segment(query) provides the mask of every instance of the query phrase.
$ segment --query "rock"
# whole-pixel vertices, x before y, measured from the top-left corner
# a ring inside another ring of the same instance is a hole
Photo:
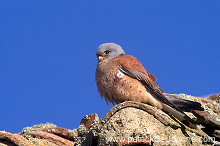
[[[220,145],[220,109],[219,102],[220,98],[218,94],[205,98],[201,98],[183,94],[168,94],[178,98],[182,98],[194,101],[200,102],[205,110],[203,111],[199,111],[195,110],[187,113],[190,117],[197,121],[202,126],[201,130],[196,130],[186,127],[171,116],[165,113],[161,110],[146,104],[130,101],[119,104],[115,106],[107,113],[103,119],[99,120],[98,115],[94,114],[87,115],[82,119],[78,128],[73,130],[62,128],[50,123],[35,125],[32,127],[25,127],[22,132],[18,134],[14,134],[3,131],[0,131],[0,146],[12,145],[23,146],[33,146],[37,145],[48,146],[65,146],[76,145],[95,146],[116,145],[120,146],[139,145],[176,145],[180,146],[195,145]]]

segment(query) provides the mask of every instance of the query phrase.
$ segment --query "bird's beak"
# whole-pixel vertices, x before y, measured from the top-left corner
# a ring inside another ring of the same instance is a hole
[[[98,58],[99,62],[100,62],[106,58],[102,56],[98,56]]]

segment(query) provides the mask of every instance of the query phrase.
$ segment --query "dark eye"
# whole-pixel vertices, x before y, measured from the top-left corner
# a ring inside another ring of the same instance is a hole
[[[108,50],[104,52],[106,53],[104,54],[108,54],[112,51]]]

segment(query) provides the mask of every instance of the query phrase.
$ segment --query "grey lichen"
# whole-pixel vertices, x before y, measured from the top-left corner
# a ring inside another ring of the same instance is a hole
[[[75,145],[78,146],[84,146],[91,145],[92,141],[98,136],[100,129],[100,124],[99,117],[97,116],[91,125],[89,129],[86,128],[84,124],[81,124],[76,130],[78,134],[78,136],[76,138]],[[84,118],[88,118],[89,120],[89,116],[85,116]]]
[[[94,134],[94,137],[97,133],[98,132],[100,131],[100,121],[98,116],[97,116],[91,125],[91,126],[89,130],[90,132]]]
[[[80,146],[81,144],[85,142],[86,138],[86,135],[89,133],[86,127],[84,127],[86,126],[82,124],[80,125],[79,126],[77,129],[74,130],[78,133],[78,137],[77,135],[75,143],[76,146]]]
[[[18,133],[21,134],[22,134],[34,131],[38,131],[45,128],[52,127],[58,127],[56,125],[51,123],[47,123],[43,124],[42,123],[40,124],[34,125],[31,127],[27,127],[23,128],[22,132]]]
[[[78,126],[80,127],[77,128],[78,135],[83,135],[88,134],[88,131],[86,127],[84,127],[86,126],[82,124]]]

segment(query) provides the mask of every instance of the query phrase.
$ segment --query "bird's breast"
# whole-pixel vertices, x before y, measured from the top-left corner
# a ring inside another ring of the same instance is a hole
[[[115,62],[102,62],[98,64],[96,71],[96,81],[98,89],[99,92],[102,97],[104,97],[107,102],[112,102],[110,103],[116,104],[121,102],[130,100],[140,102],[147,102],[148,98],[147,97],[149,93],[147,92],[145,88],[139,81],[128,76],[119,71],[120,65]]]

